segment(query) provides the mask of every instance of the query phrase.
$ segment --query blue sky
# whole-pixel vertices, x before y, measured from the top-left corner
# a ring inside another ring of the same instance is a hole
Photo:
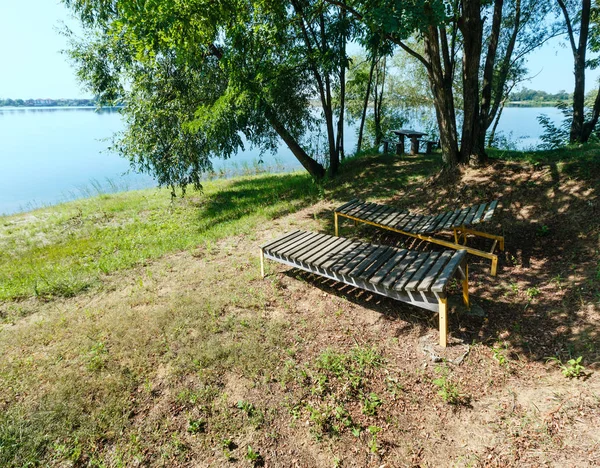
[[[76,23],[70,18],[69,13],[63,5],[56,0],[1,0],[0,5],[0,16],[2,23],[0,30],[0,61],[2,68],[0,75],[0,98],[35,98],[90,97],[77,81],[73,70],[66,58],[60,51],[67,47],[66,39],[58,33],[62,21],[76,28]],[[553,92],[562,90],[573,91],[572,57],[569,48],[560,47],[560,43],[567,45],[564,40],[555,40],[527,57],[530,75],[537,75],[528,82],[524,83],[526,87]],[[596,87],[597,70],[588,73],[586,84],[588,90]]]

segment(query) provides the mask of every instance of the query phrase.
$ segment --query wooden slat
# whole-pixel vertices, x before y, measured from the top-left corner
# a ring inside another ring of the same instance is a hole
[[[493,215],[499,201],[495,199],[489,206],[483,218],[483,222],[489,221]]]
[[[439,252],[432,252],[428,259],[427,259],[415,273],[410,280],[403,287],[404,290],[409,291],[416,291],[421,289],[419,285],[423,279],[427,277],[427,274],[433,266],[435,261],[439,258],[440,254]]]
[[[320,244],[314,245],[312,249],[306,251],[301,255],[296,257],[297,260],[309,263],[312,258],[316,255],[318,256],[321,252],[330,250],[329,245],[334,246],[342,241],[339,237],[331,236],[327,236]]]
[[[275,239],[269,241],[260,245],[260,248],[264,250],[282,242],[291,237],[294,236],[300,235],[303,231],[298,230],[294,230],[279,237]]]
[[[476,213],[472,222],[472,224],[476,224],[480,222],[484,212],[487,203],[484,203],[480,205],[478,210]]]
[[[370,207],[374,204],[369,202],[365,202],[359,207],[360,208],[351,215],[361,219],[369,212],[370,208]]]
[[[449,250],[445,250],[440,256],[436,262],[433,266],[427,273],[419,285],[419,291],[428,291],[436,279],[438,274],[450,259],[453,256],[454,252]]]
[[[322,264],[326,262],[331,259],[340,252],[347,248],[353,241],[349,239],[343,238],[339,238],[343,241],[327,252],[321,252],[321,254],[311,259],[312,264],[316,267],[320,268]]]
[[[351,260],[348,263],[338,270],[339,273],[343,275],[349,275],[350,272],[365,259],[373,252],[376,250],[377,246],[372,245],[367,243],[367,246]]]
[[[272,245],[264,249],[266,251],[272,251],[284,248],[288,245],[310,235],[310,232],[302,231],[297,231],[297,235],[291,235],[284,238],[280,238],[280,242]]]
[[[360,242],[355,243],[351,244],[350,248],[349,248],[342,252],[338,255],[336,260],[332,263],[326,262],[322,267],[335,272],[342,268],[357,255],[365,249],[368,244]]]
[[[443,291],[447,283],[454,273],[456,269],[459,265],[466,255],[466,250],[461,250],[456,252],[440,274],[439,275],[431,288],[432,291],[438,293]]]
[[[403,230],[407,232],[412,232],[413,227],[417,225],[419,221],[423,218],[423,215],[415,215],[414,218],[404,225],[405,226],[398,229]]]
[[[376,218],[380,214],[382,210],[385,210],[385,205],[378,205],[378,204],[374,206],[378,207],[370,214],[365,218],[364,217],[365,220],[373,222]]]
[[[399,263],[390,271],[381,284],[386,288],[391,289],[392,285],[400,278],[403,273],[418,257],[418,253],[414,251],[409,251],[409,252],[400,263]]]
[[[431,252],[419,254],[415,261],[410,265],[408,267],[396,281],[393,285],[393,289],[400,291],[404,290],[404,286],[410,281],[415,274],[420,268],[423,263],[431,256]]]
[[[409,252],[408,250],[402,249],[395,254],[389,261],[382,265],[380,269],[375,272],[370,279],[369,282],[377,286],[387,275],[391,271],[395,265],[401,261]]]
[[[408,212],[398,211],[391,216],[385,219],[382,224],[385,226],[390,227],[396,227],[394,226],[409,214]]]
[[[438,224],[441,220],[446,214],[447,213],[442,212],[437,215],[433,218],[422,228],[421,232],[424,232],[422,233],[433,231],[433,227]]]
[[[271,251],[276,255],[282,256],[287,258],[291,258],[300,255],[308,249],[312,249],[314,245],[318,244],[325,238],[324,234],[317,233],[313,236],[305,238],[297,244],[289,247],[284,250]]]
[[[471,224],[476,212],[478,208],[478,205],[473,205],[475,206],[472,206],[469,212],[465,218],[463,222],[463,226],[467,226]]]
[[[414,221],[417,215],[410,213],[407,214],[407,215],[398,222],[396,223],[395,228],[399,230],[403,230],[405,226]]]
[[[358,212],[362,210],[366,204],[366,202],[359,200],[357,204],[356,204],[349,210],[348,210],[346,214],[348,214],[350,216],[355,216]]]
[[[395,248],[387,247],[385,251],[367,268],[359,275],[362,280],[369,281],[370,277],[374,275],[380,267],[394,256],[398,252]]]
[[[343,213],[345,210],[349,209],[354,205],[359,202],[359,200],[355,198],[344,204],[339,207],[337,207],[334,211],[339,213]]]
[[[433,216],[429,216],[425,215],[422,220],[421,220],[412,228],[414,232],[418,233],[422,232],[424,227],[430,223],[433,218]]]
[[[468,213],[470,209],[470,207],[466,207],[466,208],[461,209],[459,215],[452,222],[450,226],[451,227],[457,226],[461,226],[464,219]]]
[[[385,246],[377,246],[372,252],[350,271],[348,273],[349,276],[360,276],[362,272],[386,252],[389,248]]]
[[[432,231],[438,231],[446,229],[446,226],[453,216],[458,216],[459,210],[455,211],[452,211],[446,212],[445,216],[443,217],[437,225],[432,227]]]
[[[287,253],[287,252],[291,252],[295,250],[300,247],[305,246],[307,242],[319,235],[318,233],[307,232],[308,235],[300,237],[284,246],[280,247],[276,249],[270,249],[270,252],[276,255],[283,255]]]
[[[388,206],[384,208],[384,210],[380,212],[376,218],[374,219],[374,223],[379,224],[380,224],[382,220],[386,218],[393,210],[393,208]]]

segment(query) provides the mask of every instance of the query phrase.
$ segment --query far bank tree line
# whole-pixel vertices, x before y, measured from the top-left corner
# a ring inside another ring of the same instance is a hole
[[[554,36],[565,35],[573,55],[574,82],[569,142],[587,142],[600,115],[600,93],[596,97],[588,114],[585,105],[585,68],[598,65],[592,54],[598,50],[598,10],[589,0],[432,0],[428,1],[340,0],[236,0],[175,2],[164,0],[63,0],[81,21],[85,34],[78,38],[71,34],[73,58],[80,77],[104,104],[123,104],[127,130],[114,144],[139,169],[155,174],[162,185],[199,185],[201,173],[211,168],[210,157],[230,157],[248,143],[265,151],[275,150],[280,137],[307,171],[316,178],[335,175],[346,152],[343,144],[344,120],[349,116],[359,120],[359,147],[368,113],[377,144],[387,122],[393,122],[393,112],[386,113],[384,90],[389,89],[389,63],[395,55],[404,54],[413,76],[427,82],[427,96],[434,109],[445,164],[486,163],[486,136],[492,131],[510,92],[526,76],[525,57]],[[347,55],[349,42],[360,43],[367,52],[361,67]],[[309,136],[320,131],[323,122],[323,148]],[[316,96],[321,111],[318,116],[310,108]]]

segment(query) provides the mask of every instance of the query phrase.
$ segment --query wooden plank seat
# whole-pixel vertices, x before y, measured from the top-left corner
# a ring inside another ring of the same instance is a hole
[[[498,200],[440,213],[436,215],[424,215],[413,213],[390,206],[353,199],[349,202],[335,209],[334,213],[335,235],[339,235],[339,216],[365,223],[454,249],[460,250],[464,249],[470,254],[491,260],[491,275],[495,276],[497,272],[498,255],[494,253],[497,246],[504,251],[504,237],[475,230],[471,226],[480,224],[490,220],[500,205]],[[493,240],[491,251],[485,251],[466,246],[468,235],[488,238]],[[454,242],[435,237],[431,234],[451,230],[454,234]]]
[[[269,259],[340,282],[401,301],[435,312],[439,313],[440,345],[445,347],[447,343],[447,285],[453,277],[458,276],[462,281],[464,302],[468,306],[469,302],[468,289],[468,269],[466,261],[466,251],[420,252],[386,246],[367,243],[319,233],[297,230],[284,235],[261,246],[261,274],[264,279],[264,258]]]
[[[434,146],[436,147],[440,147],[440,142],[437,140],[430,140],[422,138],[417,141],[420,143],[424,143],[426,148],[425,151],[426,154],[431,154],[433,151]]]
[[[401,155],[404,151],[404,146],[397,141],[395,141],[391,139],[384,139],[382,140],[383,146],[383,150],[384,154],[388,154],[390,145],[395,145],[395,150],[397,155]]]

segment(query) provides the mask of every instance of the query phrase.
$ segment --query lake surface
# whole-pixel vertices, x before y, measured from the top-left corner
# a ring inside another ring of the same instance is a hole
[[[98,111],[88,108],[0,108],[0,214],[8,214],[66,201],[103,192],[151,187],[157,185],[150,176],[130,172],[128,161],[108,151],[111,135],[123,128],[119,113],[114,110]],[[498,129],[521,149],[537,145],[542,131],[535,116],[544,113],[557,122],[563,116],[556,108],[505,108]],[[260,154],[257,149],[247,148],[229,160],[214,160],[216,173],[227,174],[249,172],[259,165]],[[301,167],[286,145],[281,144],[276,155],[264,154],[262,165],[274,170],[285,170]],[[345,145],[347,153],[351,153],[357,144],[354,126],[345,125]]]

